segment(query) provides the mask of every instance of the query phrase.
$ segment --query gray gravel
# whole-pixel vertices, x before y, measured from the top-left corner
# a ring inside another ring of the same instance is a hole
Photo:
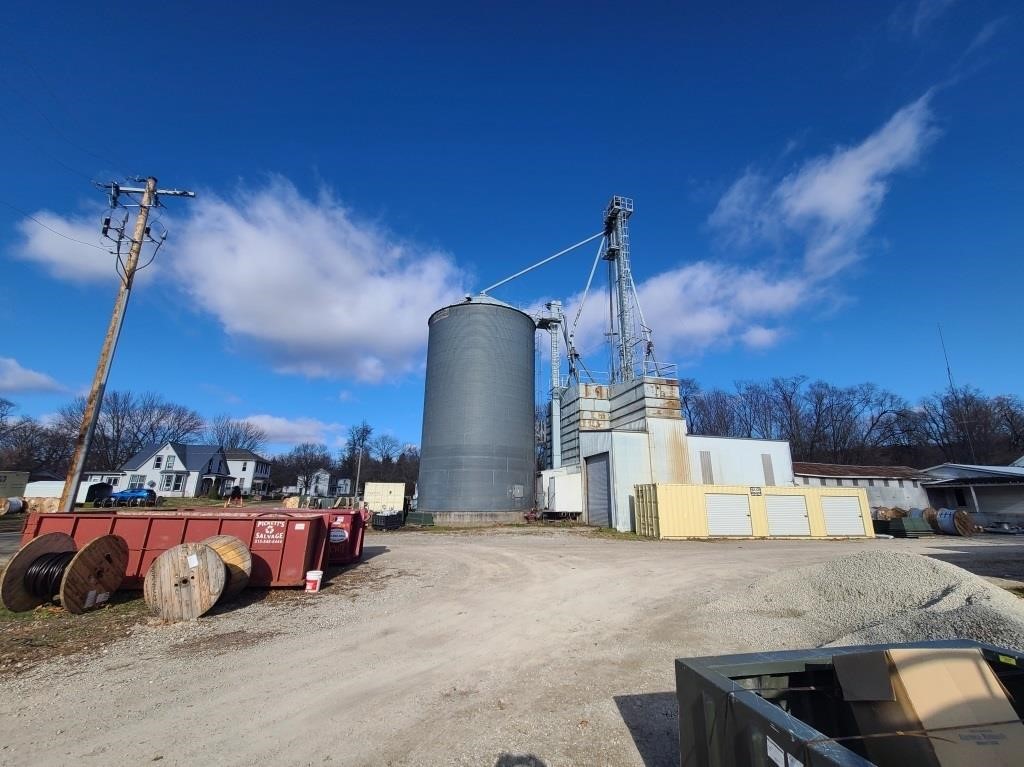
[[[764,649],[960,638],[986,642],[1024,652],[1024,601],[957,566],[912,553],[874,549],[813,565],[769,575],[733,594],[707,606],[702,618],[719,632],[736,633]]]

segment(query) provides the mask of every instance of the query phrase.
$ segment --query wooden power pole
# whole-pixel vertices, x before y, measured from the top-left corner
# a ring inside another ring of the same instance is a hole
[[[116,206],[119,194],[141,194],[129,252],[123,264],[123,271],[112,314],[103,343],[91,388],[87,400],[82,422],[61,497],[60,508],[62,512],[73,512],[79,484],[101,406],[114,353],[123,323],[128,301],[138,265],[143,243],[147,238],[147,223],[150,209],[158,203],[159,196],[195,197],[195,192],[176,190],[158,190],[156,177],[148,177],[143,188],[134,188],[111,184],[104,187],[110,190],[112,206]]]

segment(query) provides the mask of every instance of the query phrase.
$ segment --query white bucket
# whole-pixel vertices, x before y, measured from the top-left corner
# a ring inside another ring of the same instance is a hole
[[[319,592],[324,571],[312,570],[306,572],[305,591],[309,593],[315,593]]]

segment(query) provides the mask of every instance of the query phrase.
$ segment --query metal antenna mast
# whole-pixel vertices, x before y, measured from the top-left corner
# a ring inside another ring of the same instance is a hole
[[[143,242],[153,242],[147,223],[150,209],[160,205],[160,196],[195,197],[195,192],[174,189],[162,190],[157,188],[157,178],[136,179],[145,182],[145,187],[128,187],[113,183],[102,186],[109,191],[111,208],[118,208],[120,195],[141,195],[127,259],[121,262],[120,244],[125,228],[113,226],[109,216],[103,220],[103,233],[106,237],[112,227],[119,233],[117,253],[120,281],[110,322],[104,339],[92,385],[86,403],[83,419],[66,479],[60,504],[61,512],[73,513],[79,484],[101,406],[114,352],[119,336],[136,272],[140,269],[139,261]]]
[[[633,199],[614,195],[604,213],[606,245],[604,259],[609,261],[609,289],[613,294],[611,302],[615,316],[614,323],[618,326],[610,328],[615,352],[613,359],[616,369],[610,370],[610,383],[630,381],[636,377],[636,348],[643,342],[636,334],[633,312],[633,282],[630,263],[630,247],[628,221],[633,212]]]

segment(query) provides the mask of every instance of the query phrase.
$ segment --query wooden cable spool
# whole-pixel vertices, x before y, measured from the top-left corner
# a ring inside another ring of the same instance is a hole
[[[211,609],[220,597],[225,587],[227,578],[224,562],[213,548],[203,543],[183,543],[165,551],[153,561],[144,579],[144,598],[151,611],[156,615],[170,621],[195,620]]]
[[[79,550],[72,537],[64,533],[55,532],[42,535],[28,542],[12,558],[0,579],[0,602],[13,613],[30,610],[56,597],[64,609],[74,614],[80,614],[105,603],[119,587],[125,575],[128,559],[128,546],[121,537],[114,535],[99,536]],[[75,553],[63,570],[58,591],[48,596],[32,592],[26,582],[26,575],[33,564],[45,555],[70,553]]]
[[[222,534],[203,539],[202,543],[214,549],[220,557],[225,567],[227,580],[219,601],[227,601],[234,598],[244,590],[248,584],[252,569],[252,556],[250,551],[242,540],[232,535]]]
[[[9,513],[14,514],[21,513],[26,511],[26,503],[21,497],[10,497],[8,498],[0,497],[0,517]]]

